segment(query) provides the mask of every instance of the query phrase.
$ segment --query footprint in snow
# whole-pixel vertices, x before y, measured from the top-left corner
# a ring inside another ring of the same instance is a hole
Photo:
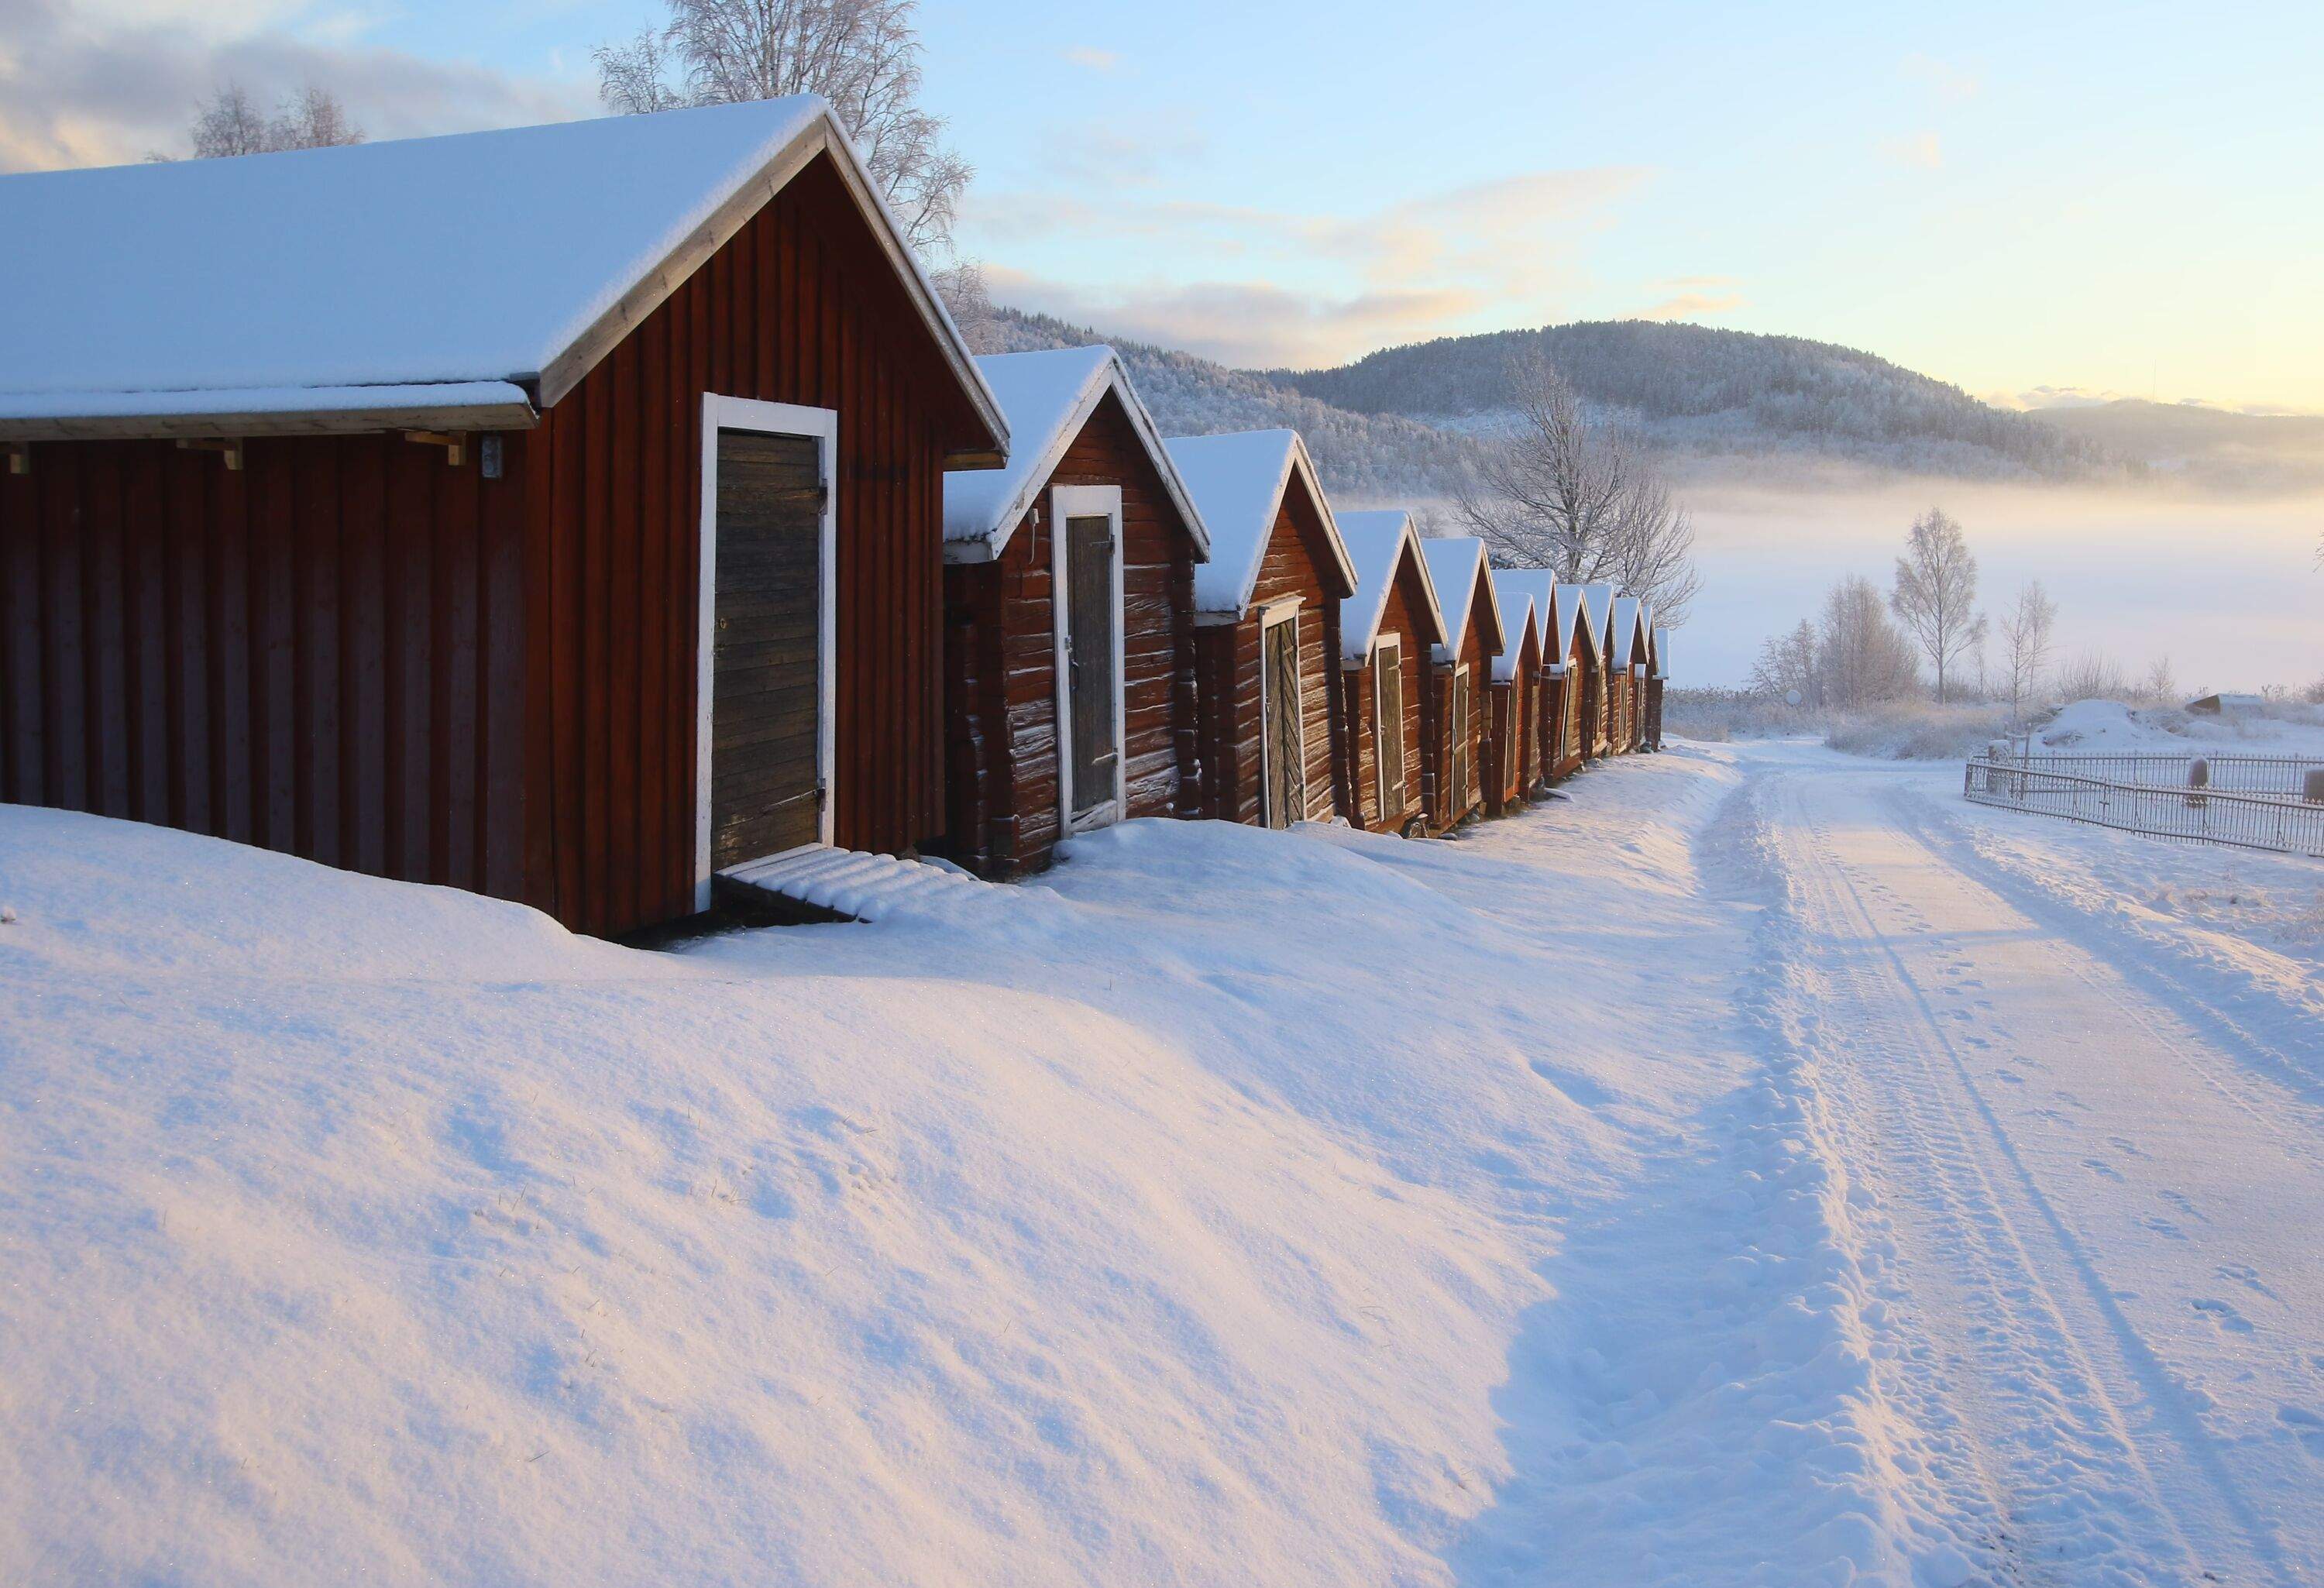
[[[2276,1415],[2310,1454],[2324,1460],[2324,1417],[2301,1407],[2280,1407]]]
[[[2122,1174],[2103,1159],[2092,1158],[2082,1160],[2085,1167],[2107,1178],[2119,1182],[2124,1179]]]
[[[2139,1222],[2144,1227],[2168,1239],[2183,1242],[2188,1239],[2180,1227],[2164,1219],[2150,1217]]]
[[[2255,1333],[2255,1325],[2229,1302],[2213,1298],[2195,1299],[2191,1304],[2194,1309],[2208,1317],[2222,1330],[2241,1334]]]

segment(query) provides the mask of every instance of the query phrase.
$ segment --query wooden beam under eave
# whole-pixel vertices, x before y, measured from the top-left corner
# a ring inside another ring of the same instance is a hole
[[[539,413],[527,402],[450,407],[132,416],[115,415],[29,419],[0,417],[0,441],[204,439],[221,439],[258,436],[339,435],[412,429],[453,432],[533,429],[539,425]]]
[[[1004,466],[1007,461],[1006,452],[991,449],[970,449],[945,453],[943,461],[943,467],[948,471],[966,471],[995,469]]]

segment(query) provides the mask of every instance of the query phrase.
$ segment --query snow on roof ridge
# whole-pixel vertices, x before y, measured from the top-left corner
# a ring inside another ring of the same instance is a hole
[[[774,187],[826,149],[896,266],[971,403],[1005,448],[1005,424],[951,318],[825,99],[794,97],[271,154],[0,176],[0,233],[39,242],[0,252],[0,296],[12,305],[1,385],[46,399],[38,416],[0,407],[0,419],[74,417],[124,392],[272,392],[290,389],[524,382],[586,372],[559,368],[717,223],[747,219],[753,183]]]
[[[944,479],[944,533],[949,557],[956,560],[991,560],[1000,556],[1040,490],[1109,392],[1118,394],[1137,434],[1194,540],[1198,564],[1209,559],[1211,536],[1117,350],[1105,343],[1073,347],[980,355],[974,365],[1010,426],[1010,457],[1000,470],[948,470]]]
[[[1631,663],[1641,624],[1643,604],[1637,596],[1617,596],[1612,604],[1610,634],[1613,638],[1613,663],[1618,666],[1627,666]]]
[[[1337,527],[1357,574],[1355,594],[1341,601],[1342,660],[1348,666],[1368,662],[1378,640],[1393,583],[1407,543],[1413,549],[1413,563],[1420,577],[1429,621],[1439,637],[1444,632],[1444,618],[1412,515],[1406,509],[1393,508],[1345,512],[1336,515]]]
[[[1326,541],[1345,583],[1352,588],[1356,576],[1332,509],[1298,431],[1286,428],[1273,428],[1169,439],[1163,442],[1211,536],[1212,559],[1195,568],[1195,607],[1199,612],[1240,615],[1248,607],[1285,493],[1295,475],[1304,477],[1324,528]]]
[[[1434,659],[1442,663],[1456,657],[1476,608],[1475,594],[1479,586],[1478,568],[1490,568],[1483,540],[1477,537],[1443,537],[1423,540],[1421,549],[1431,566],[1431,575],[1441,593],[1449,584],[1458,586],[1459,594],[1444,610],[1447,621],[1445,637],[1435,648]],[[1501,621],[1497,596],[1489,578],[1484,581],[1488,601],[1491,604],[1497,647],[1506,636],[1506,626]]]
[[[1539,633],[1545,625],[1535,576],[1546,573],[1538,569],[1490,569],[1489,575],[1504,625],[1504,642],[1494,657],[1494,677],[1497,682],[1513,679],[1527,635]],[[1526,608],[1524,619],[1512,633],[1508,626],[1513,604],[1521,601]]]

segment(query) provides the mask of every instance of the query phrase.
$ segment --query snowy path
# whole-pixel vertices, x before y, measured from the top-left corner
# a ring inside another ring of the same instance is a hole
[[[1882,1392],[1925,1436],[1934,1506],[1968,1522],[2001,1580],[2034,1583],[2310,1583],[2324,1574],[2324,1508],[2310,1503],[2324,1483],[2324,1132],[2314,1052],[2215,1007],[2209,992],[2124,949],[2095,917],[2040,908],[2022,882],[1987,862],[1924,774],[1768,748],[1748,752],[1743,802],[1780,901],[1763,932],[1781,1019],[1846,1175],[1869,1195],[1858,1237],[1875,1250],[1889,1349],[1877,1352]]]

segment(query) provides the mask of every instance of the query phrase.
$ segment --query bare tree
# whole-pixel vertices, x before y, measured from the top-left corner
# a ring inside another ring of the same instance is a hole
[[[1513,434],[1483,448],[1476,475],[1461,485],[1455,507],[1464,526],[1485,540],[1498,563],[1551,569],[1563,582],[1609,582],[1651,604],[1658,621],[1674,627],[1683,623],[1700,585],[1692,559],[1693,531],[1690,517],[1637,448],[1618,431],[1591,420],[1572,387],[1557,374],[1536,344],[1514,355],[1509,374],[1517,417]]]
[[[2167,655],[2157,658],[2150,664],[2144,685],[2144,696],[2152,704],[2165,705],[2172,703],[2177,697],[2175,678],[2170,659]]]
[[[1910,634],[1934,667],[1937,698],[1941,704],[1948,697],[1948,670],[1954,660],[1982,642],[1987,627],[1984,616],[1974,612],[1978,571],[1958,523],[1934,507],[1915,522],[1909,531],[1906,555],[1898,559],[1891,604]]]
[[[1919,688],[1920,670],[1910,640],[1892,619],[1875,586],[1860,576],[1851,576],[1837,583],[1828,596],[1819,634],[1818,669],[1823,703],[1849,710],[1903,697]]]
[[[2037,695],[2043,672],[2047,667],[2057,610],[2037,579],[2024,586],[2012,607],[2004,614],[1999,626],[2004,645],[2013,725],[2020,720],[2025,702]]]
[[[982,355],[1006,351],[999,312],[990,293],[980,261],[964,260],[933,273],[934,282],[970,351]]]
[[[2121,666],[2105,653],[2094,651],[2081,653],[2063,667],[2057,680],[2057,692],[2068,703],[2088,699],[2119,701],[2127,699],[2133,692],[2132,680]]]
[[[948,248],[960,199],[973,169],[943,141],[944,123],[919,107],[921,48],[915,26],[918,0],[666,0],[668,22],[627,43],[597,49],[601,97],[609,108],[628,114],[812,93],[829,98],[912,246],[924,252]]]
[[[1818,634],[1814,623],[1804,619],[1788,633],[1770,637],[1764,644],[1748,681],[1752,693],[1789,703],[1794,694],[1800,706],[1821,706]]]
[[[189,134],[194,158],[216,158],[362,143],[365,136],[333,93],[311,84],[298,94],[286,97],[272,117],[262,115],[249,94],[237,84],[227,83],[199,106]]]

